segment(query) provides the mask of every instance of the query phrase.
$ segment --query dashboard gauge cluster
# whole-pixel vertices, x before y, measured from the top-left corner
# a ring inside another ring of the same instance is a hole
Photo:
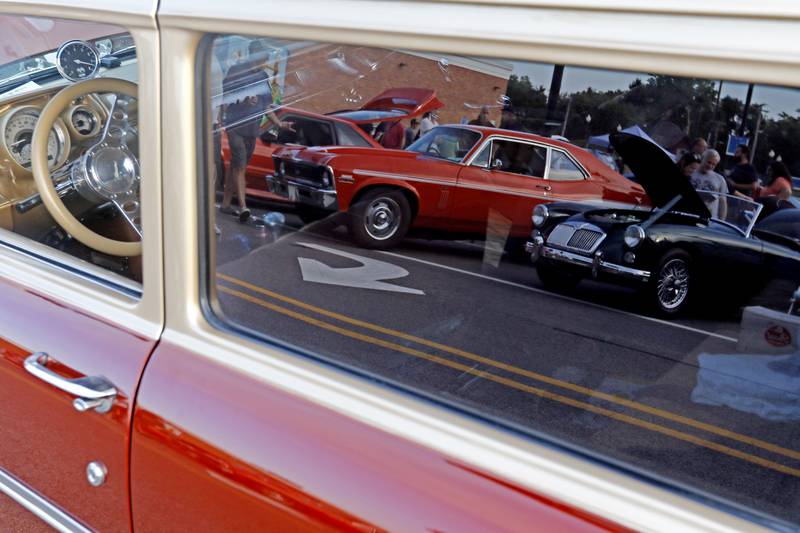
[[[30,107],[21,107],[6,116],[2,122],[2,144],[14,162],[25,170],[30,171],[31,167],[31,148],[33,133],[40,114],[40,108]],[[48,165],[51,169],[61,165],[67,157],[69,149],[69,139],[62,123],[59,120],[51,131],[48,137],[47,151]]]
[[[73,40],[62,44],[58,50],[56,56],[56,66],[59,73],[66,79],[75,82],[93,78],[98,72],[100,60],[99,54],[95,47],[85,41]]]
[[[85,106],[77,106],[71,110],[69,117],[69,123],[74,131],[81,137],[88,137],[97,134],[100,128],[100,119],[95,111]]]

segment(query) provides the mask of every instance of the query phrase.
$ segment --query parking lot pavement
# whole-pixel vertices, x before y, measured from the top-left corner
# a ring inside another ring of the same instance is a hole
[[[434,400],[494,420],[501,420],[510,428],[570,445],[705,490],[717,496],[796,521],[800,515],[789,503],[797,496],[800,461],[795,424],[767,420],[751,412],[697,403],[691,399],[698,380],[698,355],[735,353],[739,325],[735,316],[669,322],[642,315],[629,290],[590,283],[581,284],[581,292],[564,296],[543,290],[530,265],[489,257],[481,243],[409,240],[396,250],[385,252],[357,248],[337,224],[323,222],[305,228],[289,213],[284,224],[265,227],[222,219],[218,241],[218,292],[227,319],[272,336],[272,340],[391,385],[407,386]],[[769,388],[753,380],[750,391]]]

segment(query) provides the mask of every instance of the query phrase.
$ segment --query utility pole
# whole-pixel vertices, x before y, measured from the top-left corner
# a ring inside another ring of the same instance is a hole
[[[721,94],[722,89],[724,81],[720,80],[715,102],[714,113],[713,117],[712,124],[713,129],[709,133],[708,143],[710,148],[714,148],[716,144],[718,133],[718,118]]]
[[[572,98],[571,96],[568,100],[566,111],[564,116],[562,125],[561,134],[562,137],[566,137],[565,133],[566,133],[567,124],[569,119],[571,108]]]
[[[738,130],[737,135],[740,136],[744,135],[748,113],[752,98],[754,88],[754,84],[749,84],[746,99],[743,110],[742,119],[741,123]]]
[[[546,122],[554,121],[559,99],[565,66],[563,65],[554,65],[554,68],[551,80],[550,88],[547,101],[547,107],[545,121]]]

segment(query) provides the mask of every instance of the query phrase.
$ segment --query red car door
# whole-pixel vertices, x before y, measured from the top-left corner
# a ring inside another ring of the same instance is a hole
[[[530,217],[533,206],[549,199],[550,184],[544,179],[547,149],[533,144],[503,140],[493,141],[491,165],[483,166],[476,164],[464,167],[459,175],[455,203],[452,214],[455,223],[465,230],[476,233],[498,233],[506,235],[523,236],[530,231]]]
[[[14,283],[0,276],[0,383],[0,427],[4,428],[0,446],[0,484],[15,486],[19,493],[29,487],[84,525],[100,531],[129,531],[128,466],[128,431],[133,409],[133,398],[139,377],[156,341],[81,307],[66,303],[41,291]],[[110,395],[109,405],[92,408],[91,395]],[[26,527],[37,527],[38,520],[31,515]],[[7,514],[0,505],[0,516]]]
[[[48,179],[35,166],[49,160],[48,148],[37,152],[35,138],[28,150],[33,173],[6,158],[0,171],[3,198],[0,211],[0,475],[0,531],[42,531],[48,524],[62,531],[129,532],[131,528],[128,467],[130,427],[136,390],[146,363],[159,338],[163,323],[160,223],[159,121],[156,114],[158,93],[157,31],[152,0],[134,0],[126,5],[126,18],[113,17],[113,7],[70,7],[70,21],[47,18],[48,10],[35,5],[14,16],[3,17],[2,28],[14,26],[23,29],[32,64],[55,55],[54,45],[103,36],[107,46],[129,52],[101,77],[90,81],[109,97],[84,99],[84,112],[104,121],[104,132],[113,132],[114,147],[100,158],[106,165],[89,163],[80,169],[84,177],[91,171],[98,184],[116,183],[115,194],[124,195],[128,213],[136,213],[130,223],[119,212],[104,209],[109,197],[83,197],[79,203],[66,199],[61,207],[73,213],[77,225],[67,231],[52,213],[62,211],[48,202],[25,206],[24,200],[39,189],[30,185],[34,179]],[[53,74],[33,97],[25,90],[5,92],[0,118],[6,122],[15,108],[37,109],[35,129],[42,126],[46,109],[58,114],[74,104],[59,91],[75,91],[77,86]],[[89,137],[81,141],[98,143],[84,152],[86,144],[69,151],[67,133],[56,140],[59,152],[67,156],[61,168],[78,174],[75,164],[79,157],[89,158],[107,137]],[[120,86],[135,92],[138,105],[127,105],[116,92]],[[111,80],[116,77],[122,60],[126,79],[137,81],[135,89]],[[104,243],[124,248],[126,255],[100,252]],[[14,173],[24,177],[25,188],[12,184]],[[0,49],[9,42],[7,32],[0,32]],[[126,26],[108,26],[123,19]],[[99,196],[102,185],[90,189]]]

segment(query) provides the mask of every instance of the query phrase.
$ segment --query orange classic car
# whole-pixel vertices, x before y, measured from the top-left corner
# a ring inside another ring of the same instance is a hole
[[[641,187],[611,169],[587,151],[569,143],[522,132],[480,126],[446,125],[434,128],[404,150],[368,149],[349,147],[286,148],[275,153],[275,173],[266,177],[271,192],[298,204],[348,212],[348,225],[354,239],[363,247],[390,248],[402,240],[409,230],[456,235],[499,235],[505,240],[526,237],[531,227],[530,212],[537,203],[557,201],[591,201],[618,202],[635,206],[648,201]]]
[[[382,92],[370,100],[359,109],[338,111],[326,114],[320,114],[289,106],[275,110],[276,119],[291,126],[282,128],[274,124],[268,126],[257,140],[254,151],[246,171],[247,194],[256,198],[275,200],[281,199],[268,191],[264,176],[274,172],[272,154],[284,146],[349,146],[367,148],[380,148],[381,146],[370,133],[381,123],[413,118],[432,110],[441,108],[443,104],[438,99],[434,90],[420,88],[392,88]],[[230,152],[226,135],[222,137],[223,160],[227,166],[230,159]],[[315,211],[301,211],[311,217]]]

